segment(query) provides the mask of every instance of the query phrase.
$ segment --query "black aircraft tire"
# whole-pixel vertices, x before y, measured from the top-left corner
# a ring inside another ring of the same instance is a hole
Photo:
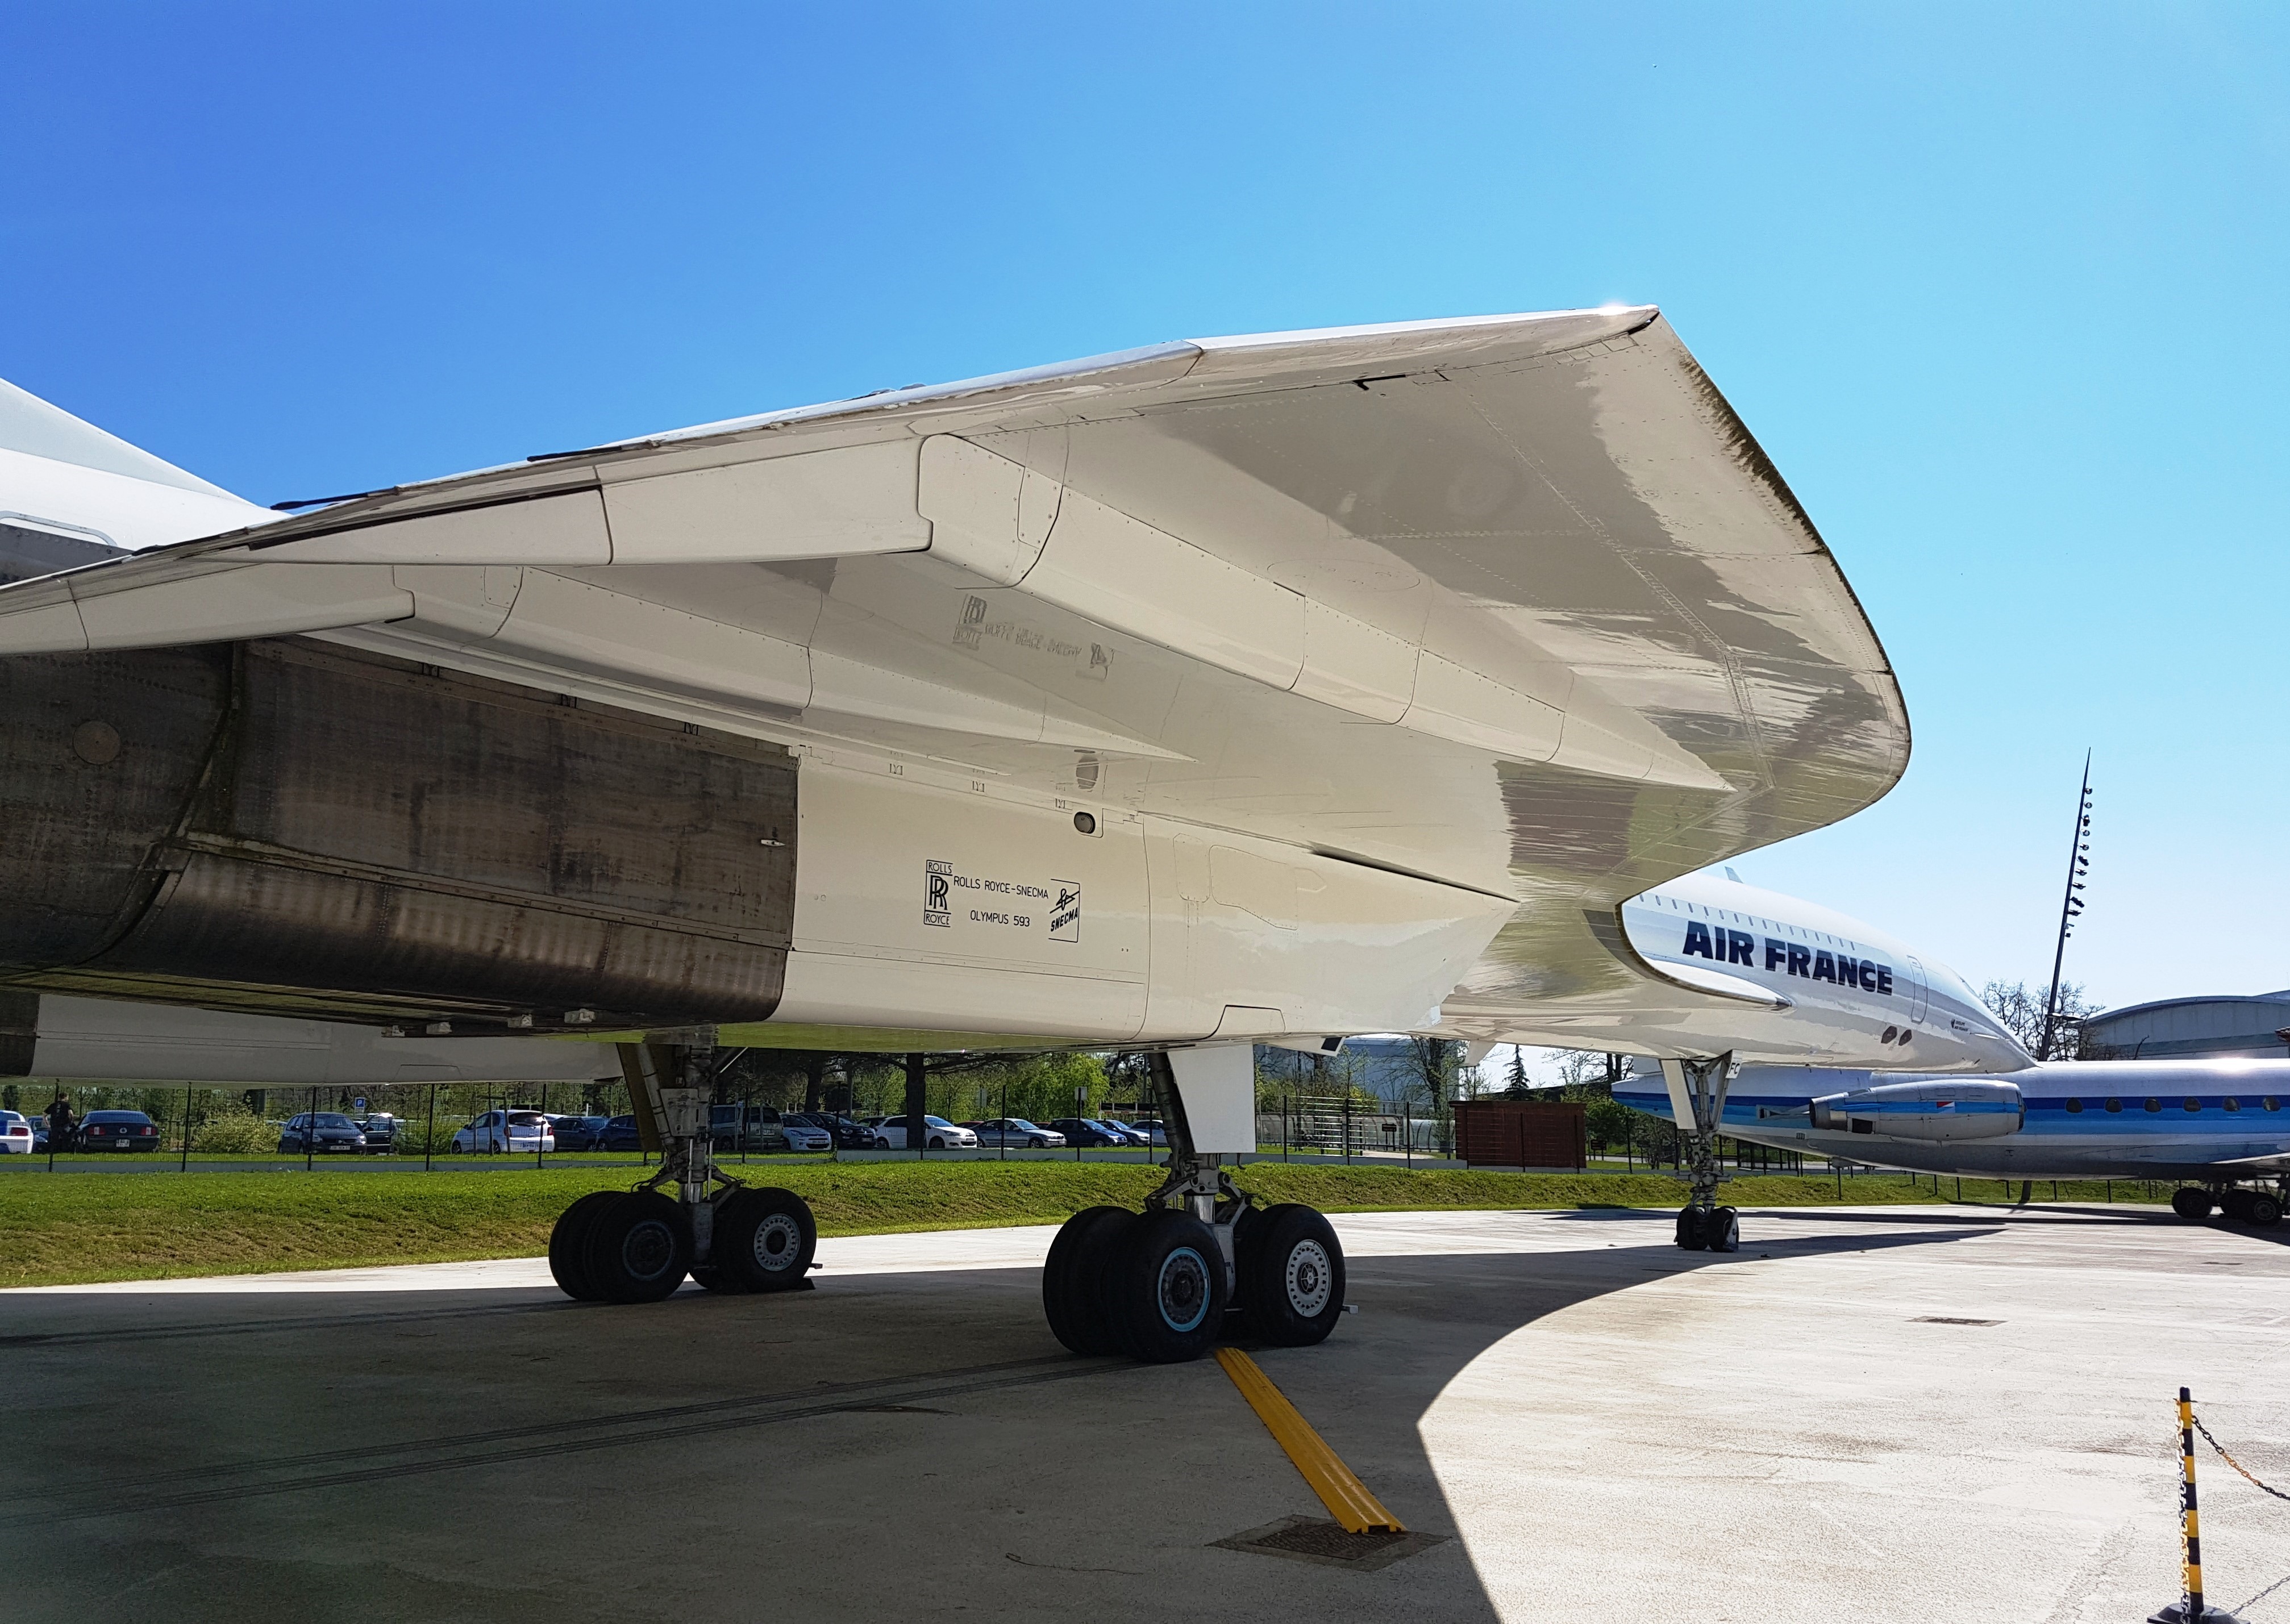
[[[1677,1218],[1675,1235],[1676,1244],[1679,1248],[1690,1251],[1702,1251],[1709,1247],[1705,1228],[1704,1210],[1692,1205],[1680,1208]]]
[[[1166,1209],[1148,1212],[1127,1229],[1104,1281],[1111,1318],[1123,1351],[1145,1363],[1171,1364],[1195,1361],[1209,1351],[1222,1332],[1227,1293],[1221,1252],[1209,1227],[1188,1213]]]
[[[1325,1341],[1342,1315],[1348,1281],[1341,1245],[1324,1214],[1301,1204],[1282,1204],[1248,1219],[1247,1252],[1239,1275],[1250,1334],[1275,1346],[1304,1347]]]
[[[621,1193],[603,1190],[580,1197],[561,1214],[552,1230],[548,1249],[548,1262],[553,1279],[566,1294],[576,1300],[599,1300],[600,1295],[590,1280],[586,1265],[586,1233],[597,1212]]]
[[[715,1216],[712,1251],[715,1266],[741,1281],[742,1290],[765,1292],[796,1289],[805,1281],[815,1255],[817,1235],[814,1217],[806,1203],[792,1191],[774,1188],[742,1189],[725,1201]]]
[[[1045,1260],[1042,1286],[1045,1314],[1053,1335],[1071,1351],[1087,1357],[1117,1352],[1116,1333],[1106,1315],[1105,1278],[1109,1259],[1139,1215],[1125,1209],[1101,1204],[1076,1213],[1061,1228]]]
[[[2185,1187],[2174,1191],[2170,1202],[2173,1210],[2182,1218],[2190,1220],[2199,1220],[2208,1217],[2213,1208],[2213,1198],[2207,1191],[2191,1187]]]
[[[2242,1220],[2254,1227],[2270,1228],[2280,1223],[2282,1216],[2282,1204],[2275,1196],[2263,1192],[2252,1192],[2248,1197],[2241,1215]]]
[[[720,1294],[745,1294],[750,1289],[746,1283],[729,1271],[713,1264],[694,1264],[688,1270],[690,1278],[707,1291]]]
[[[1739,1251],[1739,1226],[1737,1211],[1728,1206],[1720,1206],[1711,1210],[1703,1225],[1704,1240],[1708,1250],[1713,1252],[1731,1253]]]
[[[604,1300],[619,1303],[651,1302],[666,1298],[684,1281],[690,1265],[690,1244],[684,1215],[675,1203],[653,1191],[619,1195],[593,1219],[586,1236],[585,1259],[589,1283]]]
[[[2250,1191],[2230,1188],[2219,1195],[2218,1206],[2225,1217],[2237,1221],[2248,1221],[2248,1208]]]

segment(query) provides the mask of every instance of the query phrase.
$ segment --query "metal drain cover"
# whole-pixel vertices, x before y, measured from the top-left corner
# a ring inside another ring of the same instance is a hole
[[[1375,1571],[1442,1542],[1445,1536],[1420,1532],[1372,1532],[1354,1534],[1329,1519],[1293,1516],[1212,1542],[1214,1547],[1301,1560],[1361,1572]]]

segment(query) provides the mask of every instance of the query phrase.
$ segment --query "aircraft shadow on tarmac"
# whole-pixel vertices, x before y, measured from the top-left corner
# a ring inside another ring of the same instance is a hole
[[[1218,1517],[1112,1570],[1066,1541],[974,1572],[973,1605],[1045,1605],[1024,1588],[1030,1571],[1196,1572],[1202,1559],[1272,1565],[1302,1614],[1342,1603],[1364,1576],[1199,1548],[1263,1520],[1267,1492],[1320,1512],[1213,1364],[1152,1366],[1065,1355],[1042,1326],[1037,1268],[820,1276],[820,1290],[783,1297],[711,1297],[694,1291],[646,1308],[586,1307],[532,1290],[13,1299],[0,1302],[0,1341],[24,1389],[47,1395],[0,1438],[0,1552],[26,1557],[28,1591],[68,1618],[90,1603],[83,1570],[36,1560],[59,1539],[90,1552],[112,1546],[196,1573],[214,1564],[194,1551],[222,1514],[236,1534],[291,1549],[313,1514],[358,1525],[378,1547],[480,1525],[506,1541],[548,1541],[559,1529],[520,1524],[516,1484],[591,1482],[606,1496],[675,1496],[693,1450],[805,1506],[913,1480],[943,1447],[925,1427],[965,1411],[1130,1418],[1127,1427],[1048,1426],[1025,1454],[971,1463],[973,1492],[1017,1494],[1044,1452],[1062,1453],[1056,1497],[1093,1499],[1098,1518],[1125,1529]],[[1683,1252],[1620,1218],[1613,1245],[1547,1252],[1353,1257],[1349,1296],[1364,1308],[1317,1349],[1261,1349],[1256,1358],[1411,1529],[1457,1532],[1417,1424],[1461,1369],[1508,1334],[1573,1305],[1682,1273],[1967,1240],[1998,1227],[1926,1220],[1838,1236],[1774,1233],[1763,1214],[1739,1255]],[[1226,1505],[1173,1498],[1140,1460],[1173,1450],[1228,1461],[1222,1473],[1256,1484]],[[1437,1617],[1496,1617],[1476,1572],[1455,1570],[1426,1609]],[[513,1578],[486,1603],[489,1617],[565,1617],[562,1589],[517,1596]],[[911,1534],[911,1556],[925,1570],[973,1535],[933,1517]],[[232,1615],[212,1585],[169,1602],[177,1618]],[[864,1428],[873,1477],[852,1477],[849,1450],[821,1436]],[[100,1424],[132,1392],[143,1425],[109,1439]],[[1097,1596],[1096,1617],[1150,1617],[1153,1606]],[[366,1573],[358,1583],[414,1584],[401,1567]],[[1453,1540],[1397,1570],[1457,1558]],[[277,1586],[239,1562],[228,1583]]]

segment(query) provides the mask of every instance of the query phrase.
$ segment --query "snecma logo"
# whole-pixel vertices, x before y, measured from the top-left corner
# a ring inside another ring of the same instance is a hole
[[[1766,937],[1763,939],[1764,967],[1767,972],[1782,971],[1794,976],[1852,987],[1888,997],[1894,994],[1893,968],[1875,962]],[[1744,932],[1689,921],[1685,930],[1683,955],[1755,968],[1759,939]]]

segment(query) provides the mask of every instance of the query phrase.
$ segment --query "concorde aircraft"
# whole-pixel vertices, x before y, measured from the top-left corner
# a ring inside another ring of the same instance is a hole
[[[2231,1218],[2262,1227],[2278,1223],[2290,1186],[2290,1062],[2246,1059],[2039,1062],[2028,1054],[1953,972],[1865,924],[1810,903],[1709,874],[1693,874],[1624,904],[1622,917],[1632,948],[1671,976],[1722,973],[1790,1002],[1790,1018],[1853,1036],[1874,1029],[1888,1059],[1878,1067],[1750,1063],[1733,1075],[1717,1105],[1724,1132],[1749,1142],[1919,1172],[2011,1180],[2094,1179],[2185,1180],[2172,1204],[2184,1218],[2201,1219],[2217,1206]],[[1614,1089],[1616,1100],[1691,1127],[1693,1105],[1651,1063]],[[1740,1046],[1771,1052],[1772,1043],[1753,1041]]]
[[[1071,1347],[1197,1357],[1235,1300],[1273,1341],[1317,1341],[1341,1312],[1341,1252],[1309,1208],[1250,1212],[1223,1167],[1253,1142],[1251,1046],[1390,1029],[1659,1055],[1706,1106],[1733,1057],[1877,1067],[1901,1058],[1878,1029],[1793,1019],[1844,984],[1834,948],[1782,988],[1711,923],[1710,956],[1661,969],[1630,948],[1620,906],[1688,872],[1850,814],[1896,781],[1910,748],[1905,709],[1883,651],[1829,551],[1766,455],[1655,309],[1625,308],[1199,340],[717,423],[276,510],[257,509],[26,395],[0,399],[0,525],[90,563],[0,588],[0,986],[11,992],[365,1026],[388,1036],[612,1042],[664,1163],[645,1190],[585,1198],[558,1223],[551,1260],[572,1294],[621,1300],[798,1284],[809,1262],[810,1214],[790,1195],[741,1188],[707,1156],[706,1089],[717,1043],[895,1051],[1085,1044],[1149,1052],[1175,1132],[1167,1180],[1144,1212],[1085,1212],[1063,1230],[1045,1277],[1045,1310]],[[1974,1046],[1929,1028],[1911,1041],[1918,1065],[1972,1064]]]

